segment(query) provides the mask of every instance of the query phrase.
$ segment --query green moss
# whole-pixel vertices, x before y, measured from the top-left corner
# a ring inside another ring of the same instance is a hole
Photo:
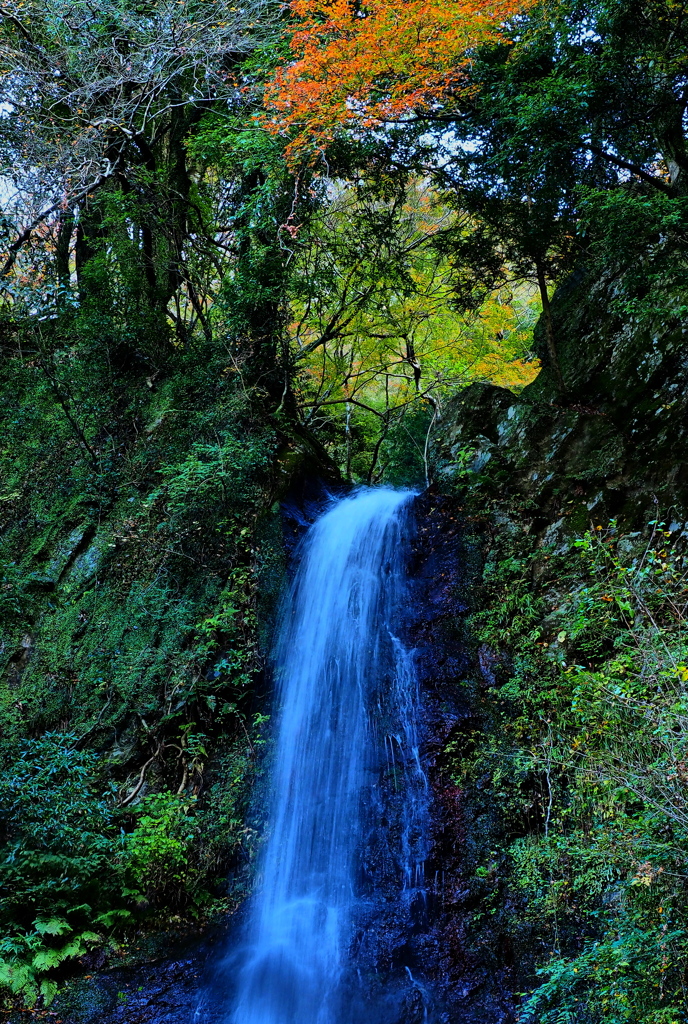
[[[107,869],[91,871],[90,893],[73,920],[63,907],[69,927],[108,952],[124,928],[166,928],[173,918],[193,918],[227,908],[247,886],[241,871],[235,872],[235,893],[224,884],[230,865],[247,861],[245,815],[259,737],[254,695],[283,571],[279,509],[274,503],[276,438],[250,394],[224,373],[221,359],[180,354],[153,382],[140,373],[118,371],[97,350],[74,343],[66,360],[57,351],[53,363],[70,411],[69,418],[37,365],[18,357],[4,361],[0,372],[1,446],[0,543],[0,770],[11,780],[21,762],[29,773],[42,761],[26,739],[50,735],[78,775],[79,756],[97,760],[81,791],[86,816],[103,812],[109,824],[84,831],[85,852],[92,856],[99,842],[110,843]],[[31,899],[22,907],[11,897],[33,878],[47,911],[59,902],[47,869],[34,872],[24,854],[28,806],[20,802],[5,809],[0,832],[0,868],[13,864],[12,886],[0,890],[0,973],[15,994],[32,1002],[59,971],[53,940],[36,934]],[[48,848],[39,857],[63,856]]]

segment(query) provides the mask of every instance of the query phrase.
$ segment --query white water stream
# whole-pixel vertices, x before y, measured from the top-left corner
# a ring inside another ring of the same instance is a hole
[[[364,827],[370,827],[372,781],[387,748],[395,787],[407,793],[399,827],[401,837],[396,855],[400,891],[419,888],[425,839],[422,834],[427,813],[427,783],[419,761],[416,719],[418,696],[412,656],[397,638],[399,616],[405,597],[406,507],[412,495],[385,489],[362,490],[337,502],[310,528],[304,541],[299,569],[283,610],[275,658],[279,713],[272,785],[270,828],[242,964],[238,972],[236,1002],[230,1018],[232,1024],[334,1024],[342,1019],[341,983],[348,966],[347,955],[354,925],[359,867],[357,853]],[[382,737],[372,725],[381,709],[392,724]]]

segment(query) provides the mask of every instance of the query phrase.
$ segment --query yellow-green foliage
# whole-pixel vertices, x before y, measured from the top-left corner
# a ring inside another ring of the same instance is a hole
[[[519,391],[538,375],[539,362],[530,358],[539,305],[535,289],[525,282],[487,294],[477,309],[469,312],[457,307],[455,273],[451,258],[437,242],[448,229],[457,230],[458,220],[428,181],[413,179],[405,188],[363,179],[354,184],[336,183],[297,246],[291,298],[291,345],[297,373],[297,400],[307,423],[316,428],[347,475],[404,479],[394,460],[414,466],[406,479],[424,476],[424,445],[430,418],[453,393],[475,381],[487,381]]]
[[[150,900],[159,900],[167,894],[172,894],[172,904],[179,891],[186,892],[194,888],[192,877],[194,869],[190,863],[190,853],[199,829],[190,811],[193,804],[170,792],[163,792],[144,797],[136,807],[136,826],[126,840],[127,868],[135,896]]]

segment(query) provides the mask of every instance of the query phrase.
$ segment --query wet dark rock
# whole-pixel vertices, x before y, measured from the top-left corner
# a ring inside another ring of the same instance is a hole
[[[223,1012],[224,1002],[221,998],[208,1001],[208,991],[218,992],[222,984],[222,977],[217,975],[230,932],[230,925],[215,926],[201,939],[173,944],[168,958],[162,957],[136,967],[111,969],[74,981],[61,991],[51,1009],[51,1020],[60,1020],[65,1024],[192,1024],[201,1009],[204,1013],[203,1020],[209,1024],[217,1024],[225,1019]]]
[[[498,825],[479,816],[474,795],[455,783],[447,769],[444,753],[449,743],[470,750],[471,735],[481,727],[480,690],[506,671],[500,655],[485,648],[473,651],[466,621],[477,590],[476,583],[481,567],[477,546],[471,538],[472,532],[455,499],[427,491],[416,501],[416,515],[420,525],[415,543],[412,569],[415,610],[409,627],[410,641],[416,650],[424,708],[424,762],[433,791],[432,848],[426,867],[430,914],[422,945],[422,979],[436,992],[442,1006],[438,1020],[459,1024],[505,1024],[514,1020],[512,963],[503,954],[500,927],[490,923],[477,928],[472,920],[484,897],[475,873],[476,864]],[[424,613],[429,604],[434,610],[430,617]]]
[[[427,491],[415,501],[416,530],[411,557],[410,603],[404,640],[414,651],[421,692],[422,717],[422,763],[432,790],[427,857],[424,877],[403,893],[395,865],[394,796],[382,793],[384,812],[380,815],[366,845],[365,904],[359,914],[359,928],[350,952],[360,980],[353,982],[341,1024],[416,1024],[508,1024],[514,1020],[514,959],[502,930],[489,918],[477,928],[473,917],[481,910],[486,882],[476,878],[476,868],[500,824],[488,822],[476,803],[475,793],[465,791],[452,780],[444,755],[448,743],[468,749],[472,735],[480,726],[481,665],[468,640],[466,624],[470,596],[479,564],[466,522],[460,516],[456,500]],[[496,675],[504,670],[500,657],[483,649],[483,665]]]

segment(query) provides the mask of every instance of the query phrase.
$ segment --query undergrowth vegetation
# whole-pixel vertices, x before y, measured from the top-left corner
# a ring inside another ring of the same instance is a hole
[[[254,771],[263,715],[255,697],[262,666],[258,612],[266,630],[282,573],[271,508],[278,437],[259,410],[260,395],[247,388],[216,351],[205,360],[183,352],[156,370],[118,369],[106,348],[94,351],[83,336],[53,344],[52,354],[19,352],[2,363],[3,422],[0,557],[2,632],[0,644],[0,988],[25,1003],[50,1002],[65,974],[116,955],[131,937],[162,925],[178,929],[232,905],[241,894],[241,880],[229,894],[224,881],[229,864],[251,858],[251,831],[246,824],[246,793]]]
[[[537,968],[537,987],[523,996],[519,1020],[536,1024],[575,1022],[595,1024],[677,1024],[685,1020],[685,965],[688,958],[688,760],[686,720],[688,709],[688,554],[683,526],[655,521],[643,532],[624,533],[615,522],[599,525],[554,547],[535,544],[518,524],[495,540],[484,570],[485,603],[472,621],[484,665],[486,733],[449,750],[457,785],[484,789],[499,807],[504,824],[500,844],[479,868],[488,908],[499,891],[497,910],[502,927],[512,934],[519,957]]]

